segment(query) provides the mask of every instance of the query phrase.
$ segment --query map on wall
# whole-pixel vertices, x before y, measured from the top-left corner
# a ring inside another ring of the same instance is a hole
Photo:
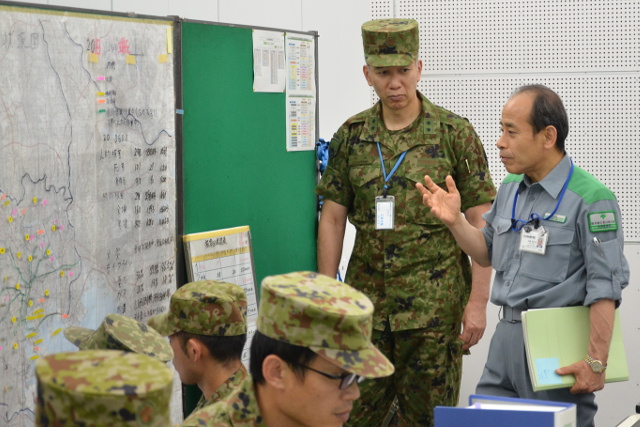
[[[175,204],[175,115],[172,22],[167,21],[0,6],[0,425],[16,426],[33,425],[36,390],[34,366],[39,357],[55,352],[78,350],[63,337],[63,328],[73,325],[96,329],[106,314],[120,313],[142,321],[167,309],[170,294],[176,289],[175,264],[176,243]]]

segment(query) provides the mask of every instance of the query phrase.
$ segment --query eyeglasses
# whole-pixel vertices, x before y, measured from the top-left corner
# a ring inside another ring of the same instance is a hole
[[[297,364],[297,366],[307,369],[322,375],[328,378],[335,380],[340,380],[339,389],[344,390],[350,387],[354,382],[361,383],[366,378],[353,373],[345,373],[340,375],[336,375],[330,374],[323,372],[302,364]]]

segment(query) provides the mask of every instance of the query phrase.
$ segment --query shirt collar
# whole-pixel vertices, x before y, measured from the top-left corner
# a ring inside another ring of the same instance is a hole
[[[214,403],[224,398],[229,395],[247,379],[248,373],[245,366],[241,363],[238,369],[215,391],[211,397],[207,400],[208,404]]]
[[[416,132],[417,138],[409,138],[411,143],[407,146],[401,147],[403,151],[424,142],[428,138],[436,138],[436,131],[440,126],[440,120],[436,106],[432,103],[417,90],[418,97],[421,101],[421,111],[420,116],[415,120],[419,123],[413,123],[410,128],[417,125],[421,127]],[[363,129],[361,133],[360,139],[372,142],[381,142],[384,146],[384,138],[379,138],[384,132],[388,132],[382,119],[382,104],[379,100],[370,110],[370,114],[366,117]]]
[[[542,180],[537,183],[550,195],[555,199],[558,197],[568,177],[571,166],[571,161],[569,156],[565,154],[561,160]],[[523,186],[530,187],[536,183],[532,183],[529,177],[525,175],[523,180],[520,185],[521,192],[524,188]]]

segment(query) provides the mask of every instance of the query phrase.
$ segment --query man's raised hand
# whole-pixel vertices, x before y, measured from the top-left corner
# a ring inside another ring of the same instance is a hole
[[[417,183],[416,187],[422,195],[423,204],[431,209],[431,213],[449,227],[453,225],[460,217],[460,211],[461,203],[460,194],[453,179],[449,174],[446,178],[446,183],[448,192],[437,186],[427,174],[424,178],[425,184]]]

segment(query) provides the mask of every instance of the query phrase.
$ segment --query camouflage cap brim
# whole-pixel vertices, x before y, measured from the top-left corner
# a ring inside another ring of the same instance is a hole
[[[293,272],[286,274],[266,277],[262,282],[260,306],[258,311],[257,330],[268,337],[294,345],[306,347],[340,367],[350,372],[369,378],[376,378],[391,375],[394,371],[394,367],[381,352],[376,349],[371,341],[373,314],[374,306],[366,295],[352,287],[331,277],[314,272]]]
[[[310,347],[310,349],[320,356],[332,363],[348,372],[353,373],[366,378],[379,378],[386,377],[393,374],[395,370],[394,366],[372,343],[367,349],[352,351],[325,348],[323,347]]]
[[[366,55],[365,60],[368,65],[375,67],[402,66],[407,66],[417,61],[418,56],[417,52],[415,53],[393,54],[371,55]]]
[[[88,338],[95,330],[75,326],[71,326],[64,329],[63,333],[66,339],[76,346],[81,350],[86,350],[86,343]]]
[[[173,352],[168,342],[165,338],[152,328],[132,318],[116,314],[110,314],[104,320],[98,330],[87,339],[87,344],[88,348],[97,349],[110,349],[130,351],[137,353],[142,354],[167,362],[173,359]]]
[[[64,336],[81,350],[117,350],[128,351],[143,354],[167,362],[173,359],[173,352],[167,340],[153,329],[142,323],[132,318],[117,314],[108,314],[96,330],[73,326],[64,329]]]
[[[171,313],[165,313],[149,318],[147,321],[147,325],[154,329],[161,335],[165,336],[169,336],[180,331],[179,327],[171,321]]]

